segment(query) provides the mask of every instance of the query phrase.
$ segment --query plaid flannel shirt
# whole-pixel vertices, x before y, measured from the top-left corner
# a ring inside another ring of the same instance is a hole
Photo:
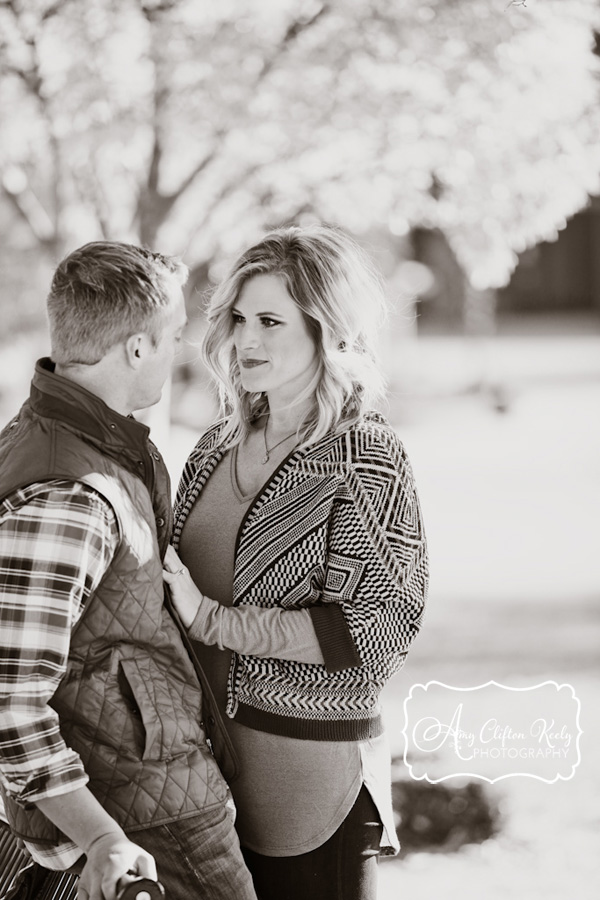
[[[86,600],[94,592],[110,564],[118,543],[118,528],[114,512],[106,500],[85,484],[57,480],[32,484],[11,494],[0,505],[0,775],[5,791],[20,802],[31,802],[71,791],[86,785],[88,780],[79,756],[67,746],[60,735],[58,715],[48,704],[66,671],[71,631],[83,612]],[[28,847],[37,862],[55,870],[69,867],[82,853],[71,841],[50,850]]]

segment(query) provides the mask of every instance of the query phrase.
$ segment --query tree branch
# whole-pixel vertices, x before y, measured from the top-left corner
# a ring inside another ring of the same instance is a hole
[[[41,17],[41,21],[44,22],[51,18],[60,12],[65,6],[69,5],[69,0],[56,0],[56,2],[50,5],[44,12]]]
[[[159,2],[152,3],[144,2],[144,0],[140,0],[139,5],[140,10],[149,23],[153,23],[161,14],[171,12],[178,4],[180,0],[159,0]]]
[[[152,153],[145,189],[139,196],[136,213],[142,240],[152,244],[158,229],[178,201],[217,157],[222,142],[228,132],[226,128],[219,128],[213,136],[213,147],[192,169],[175,190],[169,193],[162,193],[159,186],[160,166],[163,152],[159,128],[160,111],[167,98],[167,93],[160,83],[160,72],[156,71],[157,83],[155,88],[154,133]],[[331,9],[325,2],[310,18],[293,21],[288,27],[283,37],[269,59],[265,61],[249,90],[253,92],[257,89],[301,34],[313,27]],[[176,0],[166,0],[151,7],[141,1],[140,8],[152,26],[156,27],[159,12],[167,12],[176,4]],[[227,196],[238,182],[226,185],[212,204],[208,214]],[[256,165],[249,168],[245,177],[250,177],[261,165]],[[156,57],[154,66],[158,67],[158,61]]]
[[[296,20],[289,25],[283,38],[270,58],[264,64],[253,83],[250,90],[254,92],[278,63],[290,46],[303,33],[310,29],[330,11],[329,4],[323,4],[319,10],[310,18],[303,20]],[[220,143],[227,134],[227,130],[223,128],[217,131],[213,140],[213,148],[191,171],[175,191],[168,195],[163,195],[165,201],[169,201],[168,209],[186,192],[196,179],[210,164],[217,157]]]
[[[272,57],[264,64],[254,84],[254,88],[258,86],[275,66],[288,49],[291,44],[298,39],[299,36],[310,29],[330,11],[330,6],[325,2],[318,11],[310,18],[303,20],[296,20],[289,25],[283,38]]]
[[[175,201],[180,198],[196,179],[210,164],[216,158],[218,151],[218,147],[216,147],[206,155],[192,170],[186,177],[176,190],[168,195],[165,195],[165,200],[171,200],[170,207]],[[215,136],[215,139],[218,143],[227,133],[225,129],[220,129]]]
[[[61,209],[60,190],[62,179],[62,164],[60,144],[54,133],[51,113],[48,106],[48,100],[44,93],[37,39],[38,31],[26,33],[20,10],[14,0],[10,0],[7,4],[14,18],[20,37],[29,50],[30,58],[29,68],[21,67],[7,67],[7,71],[11,72],[23,81],[28,91],[35,97],[46,125],[54,171],[52,180],[53,200],[53,212],[52,219],[44,209],[41,203],[30,187],[13,194],[5,185],[4,189],[6,194],[11,197],[13,204],[28,223],[33,233],[42,245],[51,245],[56,246],[59,242]],[[66,4],[66,0],[59,0],[45,11],[42,21],[54,15]]]
[[[9,201],[22,220],[27,224],[36,240],[46,249],[54,250],[57,244],[57,235],[52,223],[45,210],[35,194],[28,185],[21,190],[12,190],[3,182],[2,187],[2,193]]]
[[[83,171],[72,170],[72,178],[80,199],[85,204],[89,204],[93,208],[103,239],[108,240],[115,239],[112,231],[106,198],[100,182],[96,175],[97,169],[97,154],[94,154],[93,165],[86,167]]]
[[[233,193],[240,183],[248,179],[262,167],[262,163],[258,163],[246,168],[244,172],[238,173],[227,182],[221,189],[209,205],[203,207],[204,215],[202,219],[189,235],[187,243],[188,246],[192,244],[194,239],[199,232],[205,228],[211,216],[222,202]]]

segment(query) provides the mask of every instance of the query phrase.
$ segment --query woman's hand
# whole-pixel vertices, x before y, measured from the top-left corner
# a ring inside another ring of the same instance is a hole
[[[188,629],[197,615],[203,596],[192,580],[188,569],[182,563],[178,555],[172,546],[168,546],[163,563],[163,579],[170,586],[173,602],[184,626]]]

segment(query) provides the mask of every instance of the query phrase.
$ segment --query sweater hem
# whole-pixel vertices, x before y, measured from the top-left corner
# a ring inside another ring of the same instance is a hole
[[[241,702],[233,718],[237,723],[256,730],[291,738],[321,741],[360,741],[376,738],[384,732],[382,717],[379,713],[372,717],[348,720],[325,720],[301,719],[290,716],[283,716],[255,708]]]

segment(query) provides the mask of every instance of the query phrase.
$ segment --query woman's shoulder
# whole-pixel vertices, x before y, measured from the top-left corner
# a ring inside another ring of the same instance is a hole
[[[331,433],[307,450],[312,461],[330,465],[334,464],[342,470],[354,469],[373,465],[396,470],[406,461],[406,454],[402,443],[396,431],[384,416],[379,411],[368,411],[357,421],[335,432]]]
[[[349,445],[352,462],[364,462],[380,460],[388,463],[393,463],[400,457],[404,457],[405,453],[403,445],[396,431],[383,414],[374,410],[365,413],[360,420],[352,424],[346,431],[346,439]]]
[[[221,439],[227,420],[221,419],[214,423],[205,430],[186,460],[180,477],[175,506],[179,508],[190,486],[195,483],[209,461],[218,451],[221,443]]]
[[[357,434],[368,438],[374,442],[381,441],[394,441],[399,443],[399,439],[396,431],[384,415],[380,412],[376,410],[369,410],[363,414],[360,420],[353,425],[352,430]]]
[[[201,435],[190,455],[190,459],[198,460],[210,454],[219,448],[224,431],[228,421],[227,418],[222,418],[210,425]]]
[[[401,441],[395,429],[380,412],[369,412],[332,437],[330,441],[316,447],[317,461],[321,463],[320,468],[325,472],[336,475],[340,482],[337,495],[341,500],[352,500],[348,508],[354,508],[361,519],[362,525],[366,530],[383,528],[385,532],[396,529],[405,516],[418,527],[410,526],[416,540],[421,538],[417,532],[420,527],[416,490],[411,466]],[[319,451],[327,455],[318,458]]]

